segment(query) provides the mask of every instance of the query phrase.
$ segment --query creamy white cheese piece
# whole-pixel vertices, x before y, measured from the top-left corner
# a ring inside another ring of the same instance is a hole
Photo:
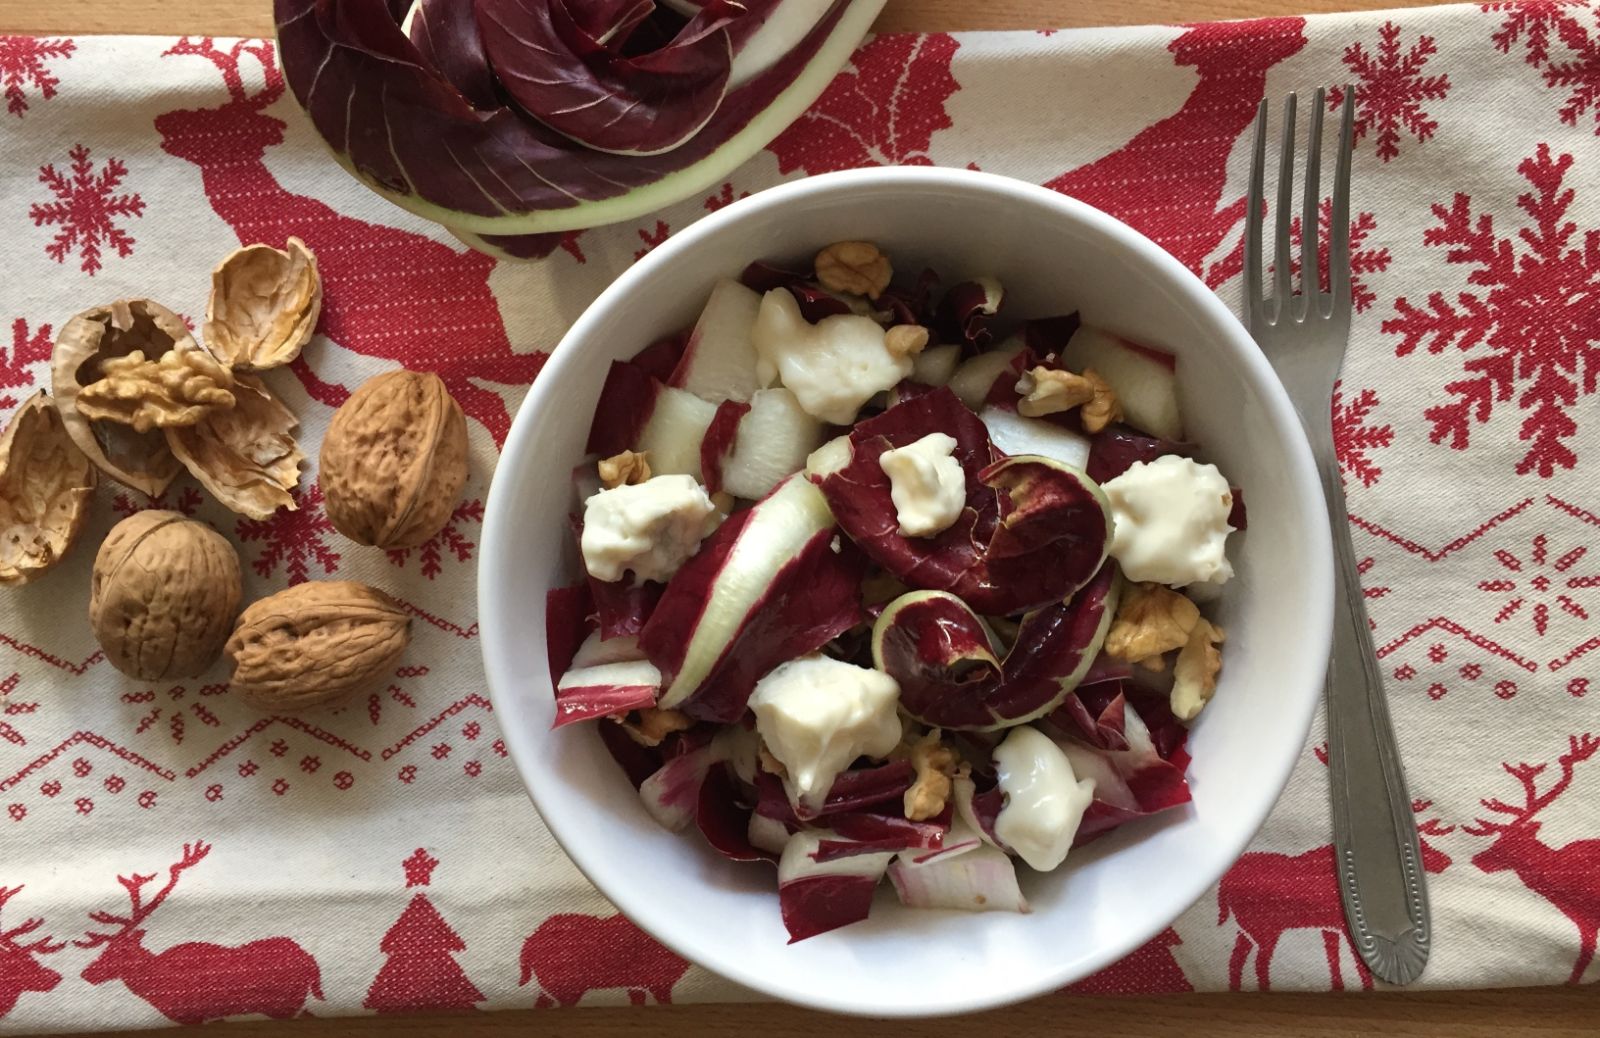
[[[1078,780],[1066,755],[1051,739],[1032,727],[1014,727],[992,755],[1005,802],[994,823],[995,836],[1037,871],[1050,871],[1060,865],[1067,855],[1084,814],[1092,800],[1095,786],[1093,779]]]
[[[891,498],[896,508],[900,535],[908,537],[930,537],[942,532],[955,522],[966,503],[965,476],[959,461],[951,455],[958,442],[946,433],[931,433],[908,445],[883,452],[878,462],[891,483]]]
[[[765,294],[751,336],[758,355],[758,379],[766,386],[778,380],[793,393],[806,413],[833,424],[851,425],[861,407],[877,393],[891,388],[913,373],[914,359],[894,356],[886,346],[884,328],[871,318],[854,314],[832,315],[813,325],[805,320],[793,295],[785,289],[775,289]]]
[[[791,798],[815,810],[820,808],[836,777],[860,755],[883,757],[899,743],[902,730],[897,708],[900,687],[888,674],[819,655],[790,660],[771,671],[757,683],[748,703],[756,718],[756,728],[770,752],[785,766]]]
[[[1102,484],[1113,512],[1114,530],[1109,552],[1131,581],[1148,581],[1176,587],[1202,582],[1221,584],[1234,574],[1225,554],[1225,539],[1232,530],[1227,521],[1233,503],[1230,485],[1215,466],[1169,454],[1148,462],[1135,462],[1126,472]]]
[[[586,500],[580,550],[589,574],[602,581],[618,581],[630,569],[639,580],[667,580],[694,554],[703,538],[716,528],[722,517],[702,486],[688,475],[659,475],[642,483],[598,491]]]

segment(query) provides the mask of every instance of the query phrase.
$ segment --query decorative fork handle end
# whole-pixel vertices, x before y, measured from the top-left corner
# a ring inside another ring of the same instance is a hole
[[[1337,464],[1323,467],[1323,481],[1333,525],[1337,566],[1335,627],[1326,688],[1331,802],[1338,883],[1356,951],[1375,976],[1392,984],[1407,985],[1423,973],[1431,947],[1431,926],[1419,838],[1364,605]]]

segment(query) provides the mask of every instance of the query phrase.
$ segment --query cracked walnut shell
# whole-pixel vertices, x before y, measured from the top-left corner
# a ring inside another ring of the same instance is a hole
[[[183,321],[165,307],[146,299],[126,299],[82,312],[69,320],[58,335],[52,355],[52,394],[69,437],[97,468],[112,478],[153,498],[162,492],[182,469],[159,430],[142,432],[119,422],[89,419],[77,406],[80,392],[103,377],[106,362],[138,352],[147,360],[158,360],[175,349],[199,350]]]
[[[259,243],[236,250],[214,269],[203,335],[209,351],[239,371],[257,371],[282,366],[294,360],[314,333],[322,303],[322,284],[315,257],[298,238],[290,237],[284,251]]]
[[[91,626],[110,664],[131,677],[149,681],[198,676],[218,658],[241,600],[240,559],[231,544],[209,526],[170,511],[147,510],[132,515],[113,527],[95,558],[89,607]]]
[[[170,449],[200,483],[226,508],[256,520],[263,520],[282,507],[293,511],[297,506],[290,492],[298,484],[300,464],[305,456],[293,434],[298,422],[294,414],[273,396],[258,377],[239,374],[233,395],[237,406],[211,412],[193,426],[166,429]]]
[[[411,619],[398,602],[381,591],[354,581],[313,581],[295,585],[249,605],[240,616],[225,649],[234,666],[230,684],[246,703],[269,712],[291,712],[334,702],[366,690],[386,679],[408,645]]]
[[[25,402],[13,415],[0,437],[0,585],[14,586],[27,583],[59,562],[81,532],[96,483],[96,470],[68,436],[61,415],[43,390]]]
[[[103,420],[130,425],[137,432],[194,425],[210,412],[234,407],[233,377],[229,369],[199,347],[179,345],[157,358],[148,358],[138,349],[122,357],[108,358],[101,363],[102,378],[82,388],[75,403],[80,414],[91,420]]]
[[[326,515],[339,531],[359,543],[389,549],[418,547],[440,531],[450,516],[468,476],[467,433],[464,413],[436,375],[401,369],[376,376],[358,388],[334,414],[321,447],[319,481],[325,496]]]

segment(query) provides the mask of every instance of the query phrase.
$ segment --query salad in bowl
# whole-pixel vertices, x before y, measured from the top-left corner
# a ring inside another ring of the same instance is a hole
[[[574,469],[570,528],[581,572],[547,595],[546,634],[556,727],[589,725],[660,826],[695,833],[724,858],[775,869],[776,908],[792,943],[865,919],[884,881],[907,907],[1029,912],[1017,870],[1056,871],[1077,849],[1125,823],[1189,803],[1187,731],[1216,691],[1228,635],[1208,608],[1232,576],[1246,522],[1242,492],[1186,432],[1178,392],[1184,365],[1171,354],[1062,313],[1014,313],[1001,280],[985,275],[945,284],[934,269],[854,239],[831,244],[799,264],[759,259],[713,286],[695,323],[611,364],[590,421],[585,459]]]

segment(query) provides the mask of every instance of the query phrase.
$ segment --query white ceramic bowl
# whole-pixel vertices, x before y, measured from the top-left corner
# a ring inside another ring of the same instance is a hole
[[[1097,209],[1042,188],[993,175],[946,169],[888,168],[827,174],[767,190],[700,220],[627,271],[586,310],[555,351],[515,418],[488,501],[479,573],[482,644],[492,698],[511,754],[545,822],[575,863],[620,910],[675,951],[744,985],[783,999],[835,1011],[892,1016],[963,1012],[1014,1002],[1078,980],[1118,959],[1158,933],[1221,877],[1258,829],[1284,786],[1308,732],[1323,675],[1331,625],[1332,575],[1329,529],[1311,455],[1287,397],[1244,329],[1202,283],[1155,244]],[[1187,431],[1247,496],[1250,529],[1230,542],[1237,575],[1212,610],[1229,632],[1221,685],[1191,736],[1190,807],[1124,827],[1078,852],[1054,874],[1022,876],[1031,915],[904,910],[885,884],[870,920],[790,946],[780,920],[773,869],[718,858],[694,833],[666,833],[647,816],[624,776],[586,725],[550,731],[554,703],[543,639],[545,591],[579,572],[565,518],[573,503],[568,487],[609,361],[627,357],[660,335],[693,322],[715,278],[734,276],[752,259],[799,260],[834,240],[876,241],[905,269],[931,264],[948,283],[983,273],[999,277],[1012,315],[1041,316],[1078,309],[1086,320],[1177,353]]]

